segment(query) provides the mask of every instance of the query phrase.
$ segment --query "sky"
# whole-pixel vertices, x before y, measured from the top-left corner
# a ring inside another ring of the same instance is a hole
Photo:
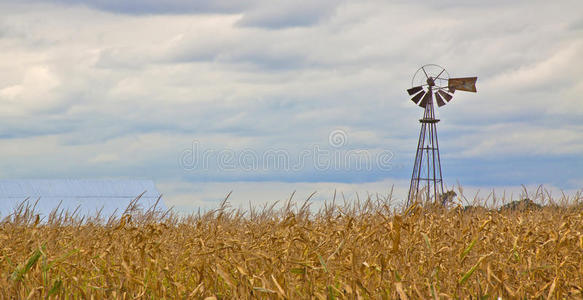
[[[397,203],[406,196],[415,154],[422,110],[410,101],[406,91],[416,70],[424,64],[437,64],[446,68],[451,77],[478,76],[477,94],[457,92],[451,103],[438,109],[440,147],[444,180],[448,189],[461,185],[468,191],[519,193],[522,185],[532,188],[542,185],[554,192],[574,193],[583,187],[583,1],[566,1],[217,1],[3,0],[0,9],[0,178],[116,178],[153,179],[168,204],[183,212],[215,207],[229,192],[232,206],[260,205],[293,197],[301,201],[316,191],[315,201],[331,200],[335,191],[350,201],[370,195],[386,195],[392,190]]]

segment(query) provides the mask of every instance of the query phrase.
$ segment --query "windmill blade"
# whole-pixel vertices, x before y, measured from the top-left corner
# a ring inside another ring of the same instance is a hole
[[[466,77],[464,78],[450,78],[448,81],[448,87],[450,91],[455,90],[459,90],[471,92],[477,92],[476,86],[475,86],[477,79],[477,77]]]
[[[445,100],[449,102],[453,97],[453,96],[442,90],[439,90],[438,92]]]
[[[421,92],[416,95],[411,99],[415,104],[419,103],[419,102],[421,99],[426,93],[423,91]]]
[[[444,106],[446,104],[443,99],[439,94],[439,93],[436,92],[435,94],[437,103],[439,107]]]
[[[417,87],[413,87],[407,90],[408,94],[411,96],[412,96],[417,93],[423,89],[422,86],[415,86]]]
[[[421,107],[426,107],[429,102],[432,101],[432,93],[425,93],[425,94],[422,99],[418,105]]]

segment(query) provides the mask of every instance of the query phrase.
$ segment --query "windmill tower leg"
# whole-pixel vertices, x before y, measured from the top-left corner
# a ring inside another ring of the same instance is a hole
[[[428,93],[428,99],[425,100],[425,108],[423,118],[419,120],[421,124],[421,127],[416,155],[415,162],[411,178],[410,187],[407,202],[407,207],[425,196],[425,201],[431,201],[440,202],[440,198],[443,193],[443,184],[440,160],[437,132],[437,124],[439,120],[435,118],[431,88]],[[420,184],[425,184],[425,190],[420,189]],[[423,196],[420,192],[424,192]]]

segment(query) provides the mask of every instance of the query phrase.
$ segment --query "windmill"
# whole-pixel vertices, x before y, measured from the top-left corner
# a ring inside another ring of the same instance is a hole
[[[441,199],[444,192],[437,131],[437,124],[440,120],[435,118],[434,99],[439,107],[444,106],[452,100],[455,91],[461,91],[476,92],[476,84],[477,77],[454,78],[450,78],[449,74],[443,67],[433,64],[429,64],[423,66],[416,71],[412,79],[412,87],[406,91],[412,96],[411,100],[424,109],[423,118],[419,120],[421,124],[419,139],[407,202],[407,207],[417,200],[417,199],[425,194],[427,201],[433,200],[445,204],[446,199]],[[420,189],[420,184],[425,184],[425,188]]]

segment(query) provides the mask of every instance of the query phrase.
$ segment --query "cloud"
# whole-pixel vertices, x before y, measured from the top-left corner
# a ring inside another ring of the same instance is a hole
[[[38,109],[49,108],[55,99],[47,96],[53,90],[60,85],[60,81],[54,73],[47,66],[39,65],[35,66],[32,66],[24,71],[24,74],[18,83],[6,86],[0,90],[0,97],[8,102],[8,107],[14,107],[14,103],[19,103],[27,109]]]
[[[580,133],[583,128],[580,126],[566,125],[555,128],[541,124],[522,122],[517,122],[513,123],[500,123],[488,126],[482,126],[473,130],[471,134],[463,133],[448,139],[450,145],[457,146],[458,150],[453,152],[454,155],[461,157],[480,157],[503,156],[507,157],[549,155],[553,156],[570,155],[577,155],[583,153],[583,137]]]
[[[184,185],[217,183],[216,190],[223,190],[232,182],[249,182],[257,190],[263,181],[316,184],[320,182],[365,184],[389,179],[408,181],[418,134],[421,109],[411,104],[406,95],[412,73],[424,62],[445,65],[452,76],[478,76],[478,94],[456,93],[452,103],[438,110],[440,142],[447,180],[466,180],[475,185],[501,185],[500,178],[517,183],[552,182],[574,178],[582,149],[579,121],[583,113],[580,98],[583,88],[580,58],[583,40],[577,30],[580,2],[573,2],[570,10],[545,2],[498,2],[486,4],[383,2],[277,2],[216,2],[90,1],[51,1],[7,2],[0,3],[0,68],[0,155],[11,158],[0,164],[4,177],[146,177]],[[349,140],[344,150],[393,151],[395,167],[389,172],[318,171],[310,166],[293,173],[274,168],[260,172],[228,171],[187,172],[178,163],[181,153],[197,139],[205,149],[266,152],[271,149],[285,149],[296,158],[304,149],[327,145],[330,131],[344,129]],[[552,171],[531,175],[537,163]],[[553,176],[562,169],[566,175]]]
[[[333,0],[328,0],[324,1],[266,1],[249,11],[243,14],[243,18],[236,25],[245,26],[258,27],[274,29],[301,26],[308,26],[316,24],[325,18],[329,17],[334,14],[336,7],[343,1]]]
[[[28,3],[53,3],[68,7],[76,7],[83,6],[111,13],[133,15],[193,15],[216,14],[230,14],[243,16],[237,24],[238,26],[274,29],[309,26],[317,23],[333,14],[336,8],[342,1],[338,0],[314,1],[244,1],[196,1],[174,0],[161,1],[151,0],[130,0],[126,1],[98,0],[85,1],[81,0],[27,0]]]
[[[109,163],[119,161],[119,157],[117,154],[111,153],[101,153],[103,154],[99,154],[89,160],[89,162],[94,163]]]
[[[85,1],[81,0],[30,0],[29,3],[56,3],[71,6],[87,6],[101,10],[116,13],[135,15],[148,14],[179,14],[224,13],[232,13],[240,10],[250,5],[241,2],[220,0],[216,1],[198,1],[176,0],[167,0],[162,2],[154,0],[130,0],[126,1],[100,0]],[[247,3],[253,3],[253,0]]]

